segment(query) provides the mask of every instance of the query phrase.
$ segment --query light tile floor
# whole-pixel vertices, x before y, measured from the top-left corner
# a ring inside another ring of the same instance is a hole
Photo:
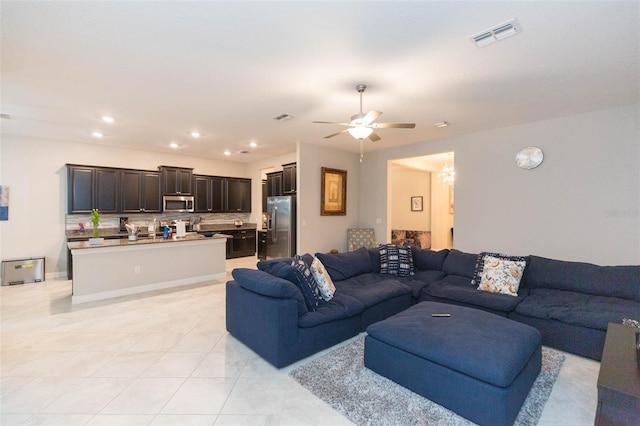
[[[287,376],[291,367],[277,370],[229,335],[225,329],[225,291],[223,282],[207,282],[186,287],[76,305],[70,303],[71,286],[70,281],[51,281],[0,288],[0,424],[5,425],[350,425],[350,422]],[[596,385],[599,363],[573,355],[568,355],[541,419],[540,425],[593,425],[597,396]],[[255,267],[256,258],[227,260],[227,275],[234,267]]]

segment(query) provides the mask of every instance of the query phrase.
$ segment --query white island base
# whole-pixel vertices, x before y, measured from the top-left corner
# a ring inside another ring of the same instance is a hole
[[[225,261],[226,247],[226,236],[217,235],[212,238],[199,238],[179,240],[142,240],[131,243],[124,240],[105,241],[104,246],[90,246],[86,243],[68,243],[73,259],[73,288],[72,303],[76,304],[127,295],[214,280],[224,281],[226,277]]]

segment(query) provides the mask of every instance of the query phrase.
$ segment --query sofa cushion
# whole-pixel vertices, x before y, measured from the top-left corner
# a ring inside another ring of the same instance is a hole
[[[286,258],[281,258],[265,260],[262,260],[257,263],[257,268],[262,271],[269,273],[271,273],[271,269],[275,264],[282,263],[289,265],[290,266],[295,257],[288,257]],[[302,257],[306,265],[310,266],[313,260],[313,255],[306,253]]]
[[[273,265],[271,268],[271,274],[277,277],[285,279],[296,285],[300,290],[304,298],[307,309],[312,312],[317,309],[318,303],[316,292],[317,288],[314,289],[313,286],[305,276],[304,272],[296,266],[288,265],[281,262]]]
[[[368,253],[370,258],[372,271],[370,272],[379,273],[380,271],[380,251],[378,247],[374,247],[376,248],[368,248]]]
[[[498,254],[480,253],[476,273],[472,279],[472,283],[478,283],[478,290],[494,293],[505,294],[513,296],[517,296],[520,284],[526,265],[526,261],[524,257],[507,256]]]
[[[471,278],[473,277],[477,260],[477,254],[466,253],[453,249],[448,254],[441,269],[449,275],[454,275],[463,276]]]
[[[334,282],[347,279],[359,275],[366,273],[373,272],[368,251],[366,248],[362,247],[354,251],[342,253],[334,254],[317,253],[316,255],[325,267],[330,276]]]
[[[600,266],[587,263],[556,260],[535,256],[530,256],[530,263],[525,274],[523,285],[533,288],[547,288],[585,293],[602,296],[616,297],[640,302],[640,266]]]
[[[567,324],[606,331],[609,322],[620,323],[623,318],[637,318],[640,313],[640,303],[622,298],[598,296],[582,293],[550,289],[533,289],[529,290],[529,295],[514,309],[518,314],[536,318],[555,320]]]
[[[431,283],[438,280],[442,279],[445,275],[443,271],[429,270],[423,271],[417,270],[414,276],[404,278],[400,280],[403,284],[408,285],[412,290],[412,296],[415,300],[419,298],[423,288],[427,286]]]
[[[318,258],[314,256],[313,260],[310,266],[310,269],[317,284],[318,291],[323,299],[327,301],[331,300],[334,294],[336,289],[331,278],[322,263]]]
[[[345,294],[338,292],[334,296],[330,301],[320,300],[316,311],[307,313],[298,317],[298,325],[303,328],[313,327],[333,321],[349,318],[362,313],[365,308],[363,304],[354,298]]]
[[[411,287],[402,283],[396,279],[389,279],[388,275],[380,274],[367,274],[335,283],[338,293],[343,293],[352,297],[359,301],[367,308],[394,297],[411,293]],[[381,276],[386,278],[380,279]]]
[[[232,272],[233,278],[242,288],[265,296],[284,299],[289,298],[297,299],[298,305],[298,315],[302,315],[308,312],[305,300],[299,288],[294,284],[288,280],[271,275],[263,271],[253,269],[241,268],[235,268]]]
[[[428,249],[423,249],[413,246],[412,249],[414,267],[418,270],[424,271],[431,270],[441,271],[446,258],[450,250],[446,249],[435,251]]]
[[[524,295],[514,296],[479,291],[473,286],[467,284],[471,283],[467,277],[456,277],[446,276],[443,280],[433,282],[422,290],[422,292],[431,296],[441,299],[451,300],[453,302],[490,309],[495,311],[510,312],[524,299]]]
[[[380,259],[380,273],[405,277],[415,274],[413,264],[412,250],[410,246],[399,246],[392,244],[379,245]]]

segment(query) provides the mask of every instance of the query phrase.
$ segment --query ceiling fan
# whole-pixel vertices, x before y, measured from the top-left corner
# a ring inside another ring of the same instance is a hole
[[[376,123],[375,121],[383,112],[373,110],[364,115],[362,108],[362,95],[367,87],[366,84],[357,84],[356,89],[360,95],[360,110],[359,114],[353,115],[350,122],[337,122],[313,121],[313,123],[328,124],[347,126],[348,128],[324,137],[326,139],[333,137],[342,133],[348,132],[353,137],[360,140],[367,138],[374,142],[381,139],[373,129],[394,128],[415,128],[415,123]]]

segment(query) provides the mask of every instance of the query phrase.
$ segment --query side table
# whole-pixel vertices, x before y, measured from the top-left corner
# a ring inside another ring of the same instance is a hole
[[[598,403],[595,421],[595,425],[640,425],[640,364],[637,358],[635,328],[620,324],[609,323],[606,336],[597,384],[598,390]]]

